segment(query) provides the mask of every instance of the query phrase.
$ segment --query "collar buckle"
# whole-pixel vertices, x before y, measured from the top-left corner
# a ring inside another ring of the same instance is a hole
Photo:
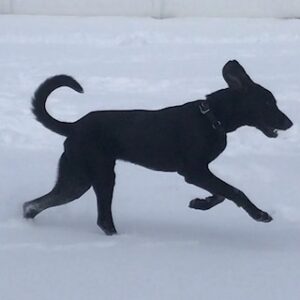
[[[200,100],[199,106],[200,112],[203,114],[205,114],[209,112],[210,110],[209,106],[206,100],[202,100],[201,102]]]

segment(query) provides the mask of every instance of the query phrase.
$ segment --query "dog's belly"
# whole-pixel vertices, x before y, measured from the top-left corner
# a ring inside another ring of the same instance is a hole
[[[156,148],[150,145],[147,147],[140,145],[136,144],[132,147],[128,148],[120,153],[119,159],[133,163],[147,168],[159,171],[172,172],[177,171],[181,164],[182,157],[177,151],[171,152],[173,151],[168,151],[164,147],[160,148]]]
[[[119,158],[124,161],[125,161],[138,165],[143,166],[143,167],[157,171],[170,172],[174,172],[178,171],[179,168],[176,163],[172,163],[164,161],[156,160],[157,159],[150,160],[146,160],[140,159],[140,160],[136,158],[132,159],[126,158]]]
[[[119,159],[143,166],[147,168],[159,171],[176,172],[182,169],[187,164],[194,164],[209,163],[215,159],[222,152],[226,146],[226,138],[223,137],[219,140],[214,138],[212,141],[206,138],[197,138],[197,135],[192,136],[192,138],[187,135],[183,136],[179,134],[170,133],[145,136],[143,138],[139,137],[132,133],[130,138],[127,137],[126,141],[120,139],[116,142],[119,146],[115,147],[119,150],[117,155]]]

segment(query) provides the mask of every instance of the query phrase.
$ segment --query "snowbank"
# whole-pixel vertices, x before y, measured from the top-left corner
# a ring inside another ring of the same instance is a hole
[[[247,0],[155,0],[70,0],[66,1],[62,0],[2,0],[0,3],[0,12],[12,14],[33,14],[56,15],[82,15],[119,16],[149,16],[161,18],[170,17],[183,17],[190,16],[213,17],[300,17],[300,1],[296,0],[255,0],[251,1]]]

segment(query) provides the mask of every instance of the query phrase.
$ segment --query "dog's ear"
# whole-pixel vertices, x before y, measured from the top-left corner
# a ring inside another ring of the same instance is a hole
[[[254,83],[241,65],[236,60],[232,60],[227,62],[224,66],[222,71],[223,77],[226,82],[230,88],[235,89],[247,89],[250,85],[254,84]]]

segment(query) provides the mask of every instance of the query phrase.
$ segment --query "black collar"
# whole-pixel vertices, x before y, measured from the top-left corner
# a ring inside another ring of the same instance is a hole
[[[222,132],[220,131],[225,132],[221,123],[216,117],[212,110],[210,108],[209,104],[207,100],[199,100],[199,109],[202,115],[206,116],[209,121],[211,122],[212,128],[216,130]]]

